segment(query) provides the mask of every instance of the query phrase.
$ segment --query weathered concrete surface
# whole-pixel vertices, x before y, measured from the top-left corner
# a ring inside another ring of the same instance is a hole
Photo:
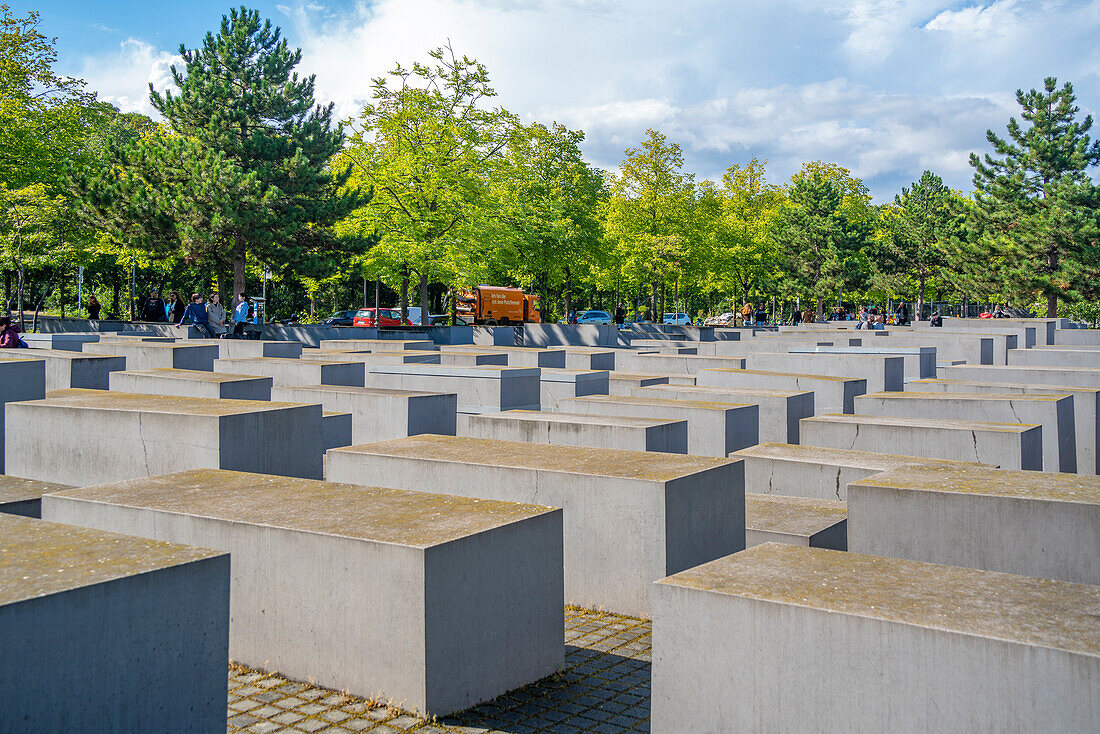
[[[631,397],[635,388],[670,384],[669,377],[665,375],[650,375],[615,372],[609,372],[609,394],[622,397]]]
[[[595,415],[684,420],[688,422],[688,452],[693,455],[724,458],[732,452],[759,443],[759,405],[740,402],[717,402],[637,397],[589,396],[588,397],[562,400],[560,406],[562,411]]]
[[[441,364],[441,354],[437,352],[418,351],[414,350],[390,351],[344,351],[321,349],[311,349],[303,352],[302,358],[307,360],[327,362],[361,362],[368,365],[377,364]]]
[[[277,358],[252,358],[248,359],[218,359],[214,365],[214,371],[219,373],[270,377],[274,387],[289,387],[301,385],[338,385],[362,387],[365,383],[365,367],[362,362],[352,361],[324,362],[301,359]]]
[[[15,516],[0,514],[0,731],[13,734],[37,734],[158,731],[204,734],[223,730],[226,720],[226,661],[228,657],[229,609],[229,554]]]
[[[320,348],[325,349],[348,350],[367,350],[373,352],[411,350],[434,350],[434,343],[430,340],[371,339],[325,339],[320,342]]]
[[[1100,585],[1100,478],[991,469],[914,465],[880,473],[849,484],[848,497],[851,521],[850,549],[855,552]]]
[[[763,441],[799,444],[799,423],[802,418],[814,415],[814,392],[780,390],[683,386],[655,386],[635,389],[634,396],[667,398],[719,402],[731,402],[755,404],[759,406],[759,440]]]
[[[841,501],[777,495],[746,494],[746,548],[769,542],[776,542],[820,548],[828,548],[842,551],[847,550],[847,509],[845,503]]]
[[[1100,369],[1075,369],[1056,367],[1023,367],[960,365],[947,368],[942,376],[947,379],[978,380],[996,382],[1031,383],[1042,385],[1068,385],[1100,389]]]
[[[163,343],[157,342],[118,342],[110,344],[89,343],[84,345],[83,353],[126,357],[126,369],[141,370],[168,368],[210,371],[219,355],[219,343],[223,340],[204,340],[206,343],[186,342]]]
[[[999,383],[978,381],[935,379],[919,381],[910,385],[916,391],[941,391],[951,393],[963,393],[980,392],[1047,395],[1058,394],[1068,394],[1073,396],[1076,433],[1077,461],[1078,474],[1100,474],[1097,458],[1100,454],[1100,389],[1065,386],[1051,386],[1026,383]]]
[[[594,370],[599,371],[616,369],[616,355],[621,354],[623,350],[613,350],[582,346],[566,346],[561,349],[566,353],[565,362],[565,369],[578,370]]]
[[[702,386],[810,391],[814,392],[815,412],[820,413],[854,413],[855,396],[867,393],[867,379],[799,373],[751,370],[705,369],[698,372],[697,385]]]
[[[453,393],[442,393],[374,388],[315,385],[272,389],[272,399],[291,402],[320,403],[326,411],[351,413],[352,419],[352,444],[367,443],[427,433],[454,435],[456,430],[457,396]]]
[[[351,413],[323,411],[322,416],[322,447],[324,451],[335,448],[353,445],[353,418]]]
[[[745,358],[732,356],[709,356],[685,354],[663,354],[630,352],[624,350],[617,355],[617,363],[625,370],[637,373],[669,373],[696,374],[702,369],[740,369],[745,367]]]
[[[5,471],[4,451],[5,433],[5,406],[12,402],[41,399],[45,396],[46,367],[44,361],[34,360],[8,360],[0,359],[0,475]]]
[[[45,399],[7,405],[8,434],[6,438],[9,474],[79,487],[198,468],[223,468],[319,478],[322,473],[321,405],[158,396],[90,390],[49,391]]]
[[[5,513],[37,518],[41,517],[41,496],[48,492],[58,491],[71,488],[71,486],[33,480],[6,475],[0,475],[0,513]]]
[[[904,367],[904,381],[936,377],[937,348],[930,346],[907,347],[890,344],[884,339],[880,342],[872,341],[870,345],[850,347],[827,346],[809,347],[795,347],[788,350],[789,354],[831,354],[861,356],[868,355],[902,356]]]
[[[433,353],[439,358],[439,364],[455,366],[481,366],[486,365],[509,366],[509,358],[506,353],[498,351],[479,351],[465,350],[463,351],[446,351]],[[433,354],[428,351],[423,354]]]
[[[46,497],[43,513],[64,522],[217,548],[232,554],[232,620],[229,632],[229,657],[250,666],[274,669],[291,678],[308,679],[330,688],[402,703],[401,707],[436,715],[462,709],[555,672],[562,661],[562,511],[548,507],[223,471],[194,471],[66,492]],[[224,706],[224,667],[218,667],[222,685],[218,704]]]
[[[171,368],[160,368],[148,370],[127,370],[112,372],[109,376],[109,386],[112,391],[185,397],[220,398],[244,400],[271,400],[272,381],[270,377],[252,376],[211,372],[200,370],[183,370]]]
[[[897,356],[871,355],[823,354],[802,355],[761,353],[754,353],[747,356],[746,365],[747,369],[805,374],[815,374],[865,379],[868,392],[901,391],[904,386],[904,359]]]
[[[1009,353],[1008,364],[1012,366],[1038,366],[1062,368],[1095,369],[1100,369],[1100,355],[1097,351],[1086,349],[1074,350],[1070,348],[1040,349],[1014,350]]]
[[[542,503],[564,508],[566,601],[580,606],[609,609],[639,616],[649,615],[652,581],[744,546],[743,474],[739,462],[681,455],[436,436],[423,436],[333,450],[326,455],[326,476],[330,481],[362,482],[383,480],[393,487],[509,501]]]
[[[226,359],[271,357],[276,358],[298,358],[302,356],[303,346],[300,342],[290,341],[257,340],[247,339],[230,339],[200,340],[202,339],[185,342],[191,344],[217,344],[219,352],[217,357]]]
[[[390,389],[455,393],[457,397],[458,410],[464,412],[493,412],[512,409],[540,409],[540,372],[539,368],[483,367],[457,367],[438,365],[371,365],[369,373],[369,386]]]
[[[462,435],[476,438],[639,451],[648,451],[687,454],[687,422],[617,416],[594,416],[582,414],[529,411],[518,410],[465,416]]]
[[[91,342],[97,342],[101,339],[98,334],[88,333],[22,333],[21,337],[31,349],[40,348],[81,352],[83,344]]]
[[[507,365],[515,367],[566,368],[566,352],[562,349],[547,349],[526,347],[504,346],[459,345],[452,346],[440,344],[439,351],[444,354],[450,351],[503,353],[507,355]]]
[[[562,400],[568,398],[609,394],[609,371],[575,370],[551,368],[540,368],[540,402],[542,410],[557,410]]]
[[[655,734],[690,732],[916,732],[1091,731],[1100,717],[1100,637],[1095,609],[1100,608],[1100,588],[999,573],[780,544],[765,544],[681,573],[655,584],[653,625],[652,730]]]
[[[868,451],[861,451],[779,443],[763,443],[732,453],[730,458],[740,458],[745,464],[746,493],[804,497],[814,499],[847,501],[847,486],[852,482],[882,472],[919,463],[959,468],[983,466],[972,462],[949,461]]]
[[[994,365],[995,345],[995,335],[977,335],[959,334],[939,335],[928,328],[916,333],[891,333],[885,340],[885,346],[915,347],[932,346],[936,348],[936,358],[937,362],[950,361],[958,361],[979,365]],[[999,363],[1004,364],[1004,359]]]
[[[1043,466],[1042,426],[1038,425],[958,420],[857,415],[825,414],[802,420],[801,441],[803,445],[849,450],[902,452],[912,456],[960,461],[973,461],[1003,468],[1041,471]]]
[[[1002,393],[952,393],[911,391],[902,393],[880,393],[861,396],[856,399],[856,414],[902,417],[986,421],[991,422],[1036,424],[1042,426],[1043,454],[1043,471],[1076,473],[1076,431],[1072,395],[1037,395]]]
[[[13,349],[0,356],[0,360],[18,359],[43,360],[45,364],[45,390],[81,388],[107,390],[109,382],[108,373],[113,371],[126,369],[126,357],[84,354],[62,350],[35,349],[33,350]]]

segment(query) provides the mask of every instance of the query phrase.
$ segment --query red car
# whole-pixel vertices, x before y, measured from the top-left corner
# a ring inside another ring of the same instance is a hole
[[[357,311],[353,320],[353,326],[357,326],[389,328],[393,327],[412,326],[412,322],[407,319],[401,321],[401,312],[397,309],[379,309],[380,315],[380,323],[376,323],[375,312],[375,308],[365,308]]]

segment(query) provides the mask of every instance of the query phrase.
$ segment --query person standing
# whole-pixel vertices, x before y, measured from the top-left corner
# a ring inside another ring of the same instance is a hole
[[[150,295],[145,299],[139,312],[138,321],[160,323],[168,322],[165,302],[159,297],[159,290],[155,288],[150,290]]]
[[[101,306],[94,294],[90,295],[89,296],[87,304],[88,318],[91,320],[97,320],[100,318]]]
[[[178,323],[182,320],[188,304],[186,304],[176,291],[172,291],[170,295],[171,300],[169,305],[170,309],[168,317],[170,323]]]
[[[233,318],[234,324],[234,335],[243,335],[246,324],[248,320],[249,303],[246,295],[242,293],[238,298],[238,302],[234,310]]]
[[[211,293],[206,310],[208,319],[209,327],[213,335],[219,336],[227,331],[225,323],[226,312],[220,301],[220,295],[217,293]]]
[[[909,312],[907,303],[903,301],[898,307],[896,312],[898,325],[909,325]]]
[[[620,327],[624,324],[625,320],[625,310],[623,305],[620,301],[617,306],[615,310],[614,317],[614,323]]]

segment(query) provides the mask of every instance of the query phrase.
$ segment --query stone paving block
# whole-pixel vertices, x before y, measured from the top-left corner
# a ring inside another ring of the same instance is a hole
[[[226,471],[198,470],[50,494],[43,500],[43,515],[64,522],[165,540],[186,541],[230,552],[233,559],[229,657],[242,664],[275,668],[283,675],[394,702],[414,711],[443,714],[462,709],[553,673],[562,664],[562,511],[547,507]]]
[[[204,734],[219,730],[226,723],[226,668],[229,621],[229,555],[219,552],[0,513],[0,731],[23,734],[142,731],[165,731]]]

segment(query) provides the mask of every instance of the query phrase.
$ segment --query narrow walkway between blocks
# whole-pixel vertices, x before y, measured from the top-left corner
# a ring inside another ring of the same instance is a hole
[[[497,734],[649,732],[650,704],[651,622],[617,614],[565,607],[565,664],[560,673],[444,719],[423,719],[385,705],[235,665],[230,667],[227,732],[270,733],[274,732],[342,734],[349,732],[439,734]]]

